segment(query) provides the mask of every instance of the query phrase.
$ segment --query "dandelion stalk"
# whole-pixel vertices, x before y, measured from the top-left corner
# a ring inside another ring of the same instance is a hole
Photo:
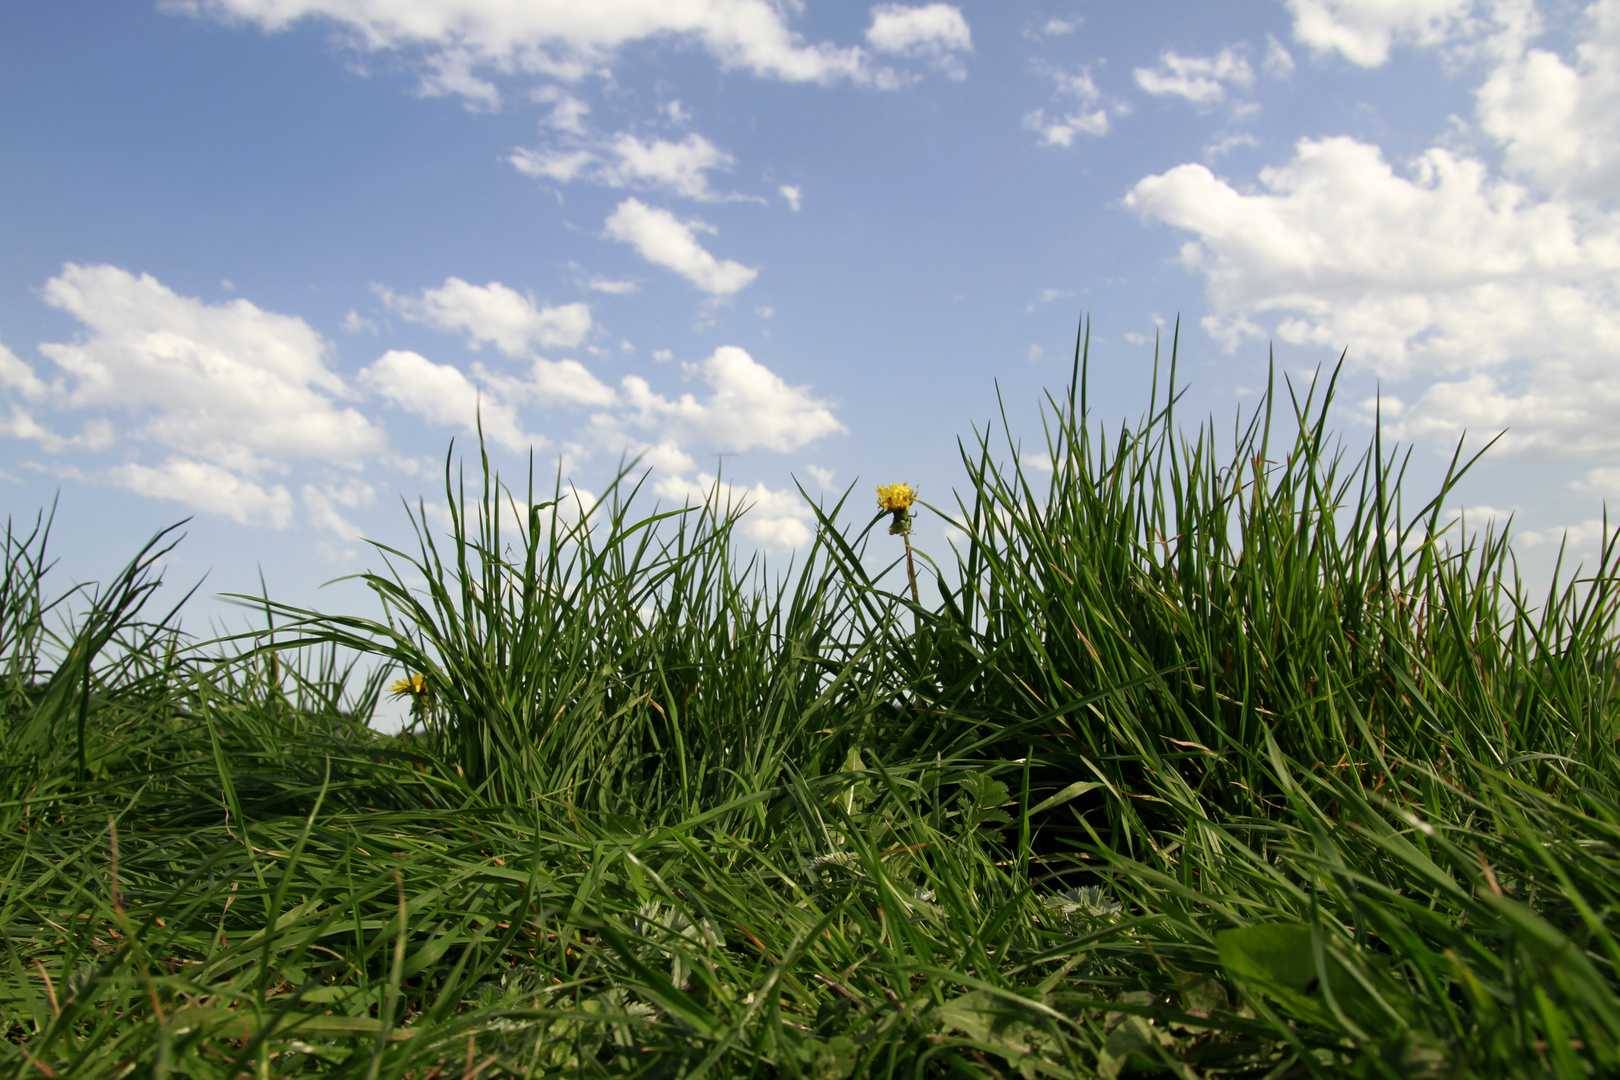
[[[905,483],[890,485],[880,485],[877,490],[879,504],[882,510],[892,513],[892,520],[888,530],[889,534],[902,536],[905,546],[908,578],[914,605],[921,607],[912,547],[909,537],[914,521],[909,509],[916,497],[916,491]],[[920,617],[914,611],[914,618],[920,629]]]

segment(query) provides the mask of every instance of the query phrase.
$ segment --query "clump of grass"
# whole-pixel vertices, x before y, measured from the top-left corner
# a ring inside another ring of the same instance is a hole
[[[1275,394],[1223,452],[1214,428],[1176,425],[1174,376],[1140,423],[1108,435],[1086,415],[1083,341],[1071,392],[1050,401],[1046,480],[980,435],[965,447],[958,558],[935,568],[937,604],[868,560],[869,522],[841,524],[842,503],[824,510],[813,546],[786,570],[738,558],[735,506],[645,510],[633,473],[590,504],[556,484],[546,500],[514,496],[483,460],[475,496],[447,467],[448,535],[416,509],[417,550],[379,549],[378,617],[333,616],[257,598],[267,629],[249,641],[191,643],[168,615],[146,617],[162,535],[106,590],[49,597],[46,527],[10,534],[0,612],[8,800],[0,804],[0,1015],[11,1072],[47,1076],[1007,1076],[1586,1076],[1620,1066],[1616,964],[1615,551],[1536,605],[1522,594],[1504,534],[1448,540],[1441,508],[1465,461],[1411,514],[1402,502],[1402,457],[1378,445],[1348,457],[1329,434],[1332,384]],[[366,725],[385,683],[418,675],[409,730],[383,737]]]

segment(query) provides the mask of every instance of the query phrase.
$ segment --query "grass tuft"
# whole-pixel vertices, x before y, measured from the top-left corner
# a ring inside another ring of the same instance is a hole
[[[1178,420],[1174,346],[1142,420],[1110,430],[1087,415],[1083,335],[1070,389],[1048,400],[1044,471],[986,431],[962,442],[965,486],[945,516],[960,539],[919,590],[867,540],[886,514],[845,524],[848,496],[819,514],[816,540],[785,569],[739,556],[734,505],[650,509],[631,469],[594,503],[556,482],[543,500],[507,487],[482,456],[471,489],[447,459],[448,529],[417,505],[414,551],[377,547],[376,615],[334,615],[247,596],[265,628],[243,639],[196,643],[152,603],[175,531],[158,534],[107,587],[50,591],[49,516],[6,531],[0,603],[0,968],[0,1056],[10,1075],[381,1078],[574,1076],[1577,1077],[1620,1072],[1620,952],[1611,920],[1620,903],[1615,544],[1539,598],[1525,595],[1505,530],[1464,534],[1442,509],[1472,461],[1458,453],[1438,491],[1418,502],[1403,492],[1407,450],[1345,447],[1329,425],[1335,378],[1270,386],[1261,408],[1227,434]],[[383,736],[368,723],[392,679],[413,709],[406,731]]]

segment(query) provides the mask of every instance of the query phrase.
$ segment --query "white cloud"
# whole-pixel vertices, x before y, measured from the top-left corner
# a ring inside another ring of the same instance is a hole
[[[1066,19],[1054,16],[1049,18],[1039,28],[1032,31],[1025,31],[1025,36],[1035,39],[1063,36],[1073,33],[1083,24],[1083,19],[1077,15]]]
[[[675,441],[667,439],[655,444],[646,445],[633,449],[632,456],[636,458],[641,466],[663,473],[677,475],[694,470],[696,466],[694,459]]]
[[[679,143],[656,139],[645,143],[627,133],[619,133],[611,142],[611,153],[616,160],[608,172],[610,186],[621,187],[636,183],[668,188],[676,194],[688,198],[710,200],[716,197],[708,187],[707,170],[729,169],[733,163],[731,155],[719,150],[700,135],[692,133]]]
[[[386,290],[379,290],[389,305],[408,319],[449,332],[464,332],[469,335],[468,346],[476,350],[488,342],[510,357],[526,356],[539,347],[574,347],[584,340],[594,326],[588,305],[578,302],[552,307],[537,307],[533,300],[496,281],[480,287],[452,276],[439,288],[425,290],[419,298],[398,296]]]
[[[597,277],[592,277],[587,284],[587,288],[594,291],[617,295],[623,295],[635,293],[640,289],[638,283],[632,280],[616,280]]]
[[[1607,502],[1613,501],[1620,510],[1620,467],[1602,467],[1591,470],[1581,479],[1571,485],[1574,489],[1588,492]]]
[[[761,483],[748,488],[721,481],[709,473],[699,473],[694,480],[674,475],[656,479],[653,486],[656,495],[686,505],[714,504],[723,512],[729,509],[743,511],[742,528],[745,535],[769,552],[788,552],[805,545],[814,535],[809,523],[814,521],[814,514],[796,491],[774,490]]]
[[[573,149],[516,150],[507,159],[524,174],[564,183],[582,180],[614,188],[666,189],[679,196],[704,201],[719,201],[726,198],[709,187],[708,171],[730,169],[735,159],[694,132],[678,143],[657,139],[645,142],[626,132]]]
[[[1184,57],[1172,51],[1164,51],[1156,68],[1136,68],[1133,73],[1136,82],[1144,91],[1157,96],[1177,96],[1199,105],[1214,105],[1224,100],[1228,85],[1248,88],[1254,81],[1254,73],[1247,60],[1229,48],[1224,48],[1215,57]]]
[[[790,185],[781,185],[778,190],[781,195],[788,203],[792,211],[797,212],[801,209],[802,191],[798,186]]]
[[[1239,133],[1226,136],[1204,148],[1204,153],[1206,160],[1213,161],[1239,147],[1255,147],[1260,145],[1259,140],[1253,135],[1249,133]]]
[[[371,503],[374,498],[374,488],[365,484],[353,484],[342,487],[327,486],[323,487],[305,484],[301,493],[306,514],[312,526],[332,532],[341,540],[351,542],[361,538],[362,530],[344,517],[338,506],[355,507]]]
[[[530,96],[535,102],[551,105],[551,111],[545,122],[549,127],[576,135],[585,135],[584,118],[591,110],[588,104],[554,85],[549,85],[534,90]]]
[[[586,3],[570,0],[413,0],[405,4],[395,0],[163,0],[164,11],[255,25],[268,32],[279,32],[304,19],[328,19],[347,29],[354,46],[368,51],[426,49],[428,65],[425,90],[469,93],[474,101],[487,101],[489,84],[473,75],[474,71],[539,73],[574,80],[609,63],[615,51],[629,43],[657,38],[682,38],[697,41],[726,68],[741,68],[759,76],[798,82],[826,82],[867,77],[864,53],[857,47],[838,48],[824,43],[808,44],[784,22],[783,5],[764,0],[597,0]]]
[[[137,277],[119,267],[69,265],[43,288],[46,302],[79,318],[89,332],[73,343],[43,344],[39,347],[68,377],[50,394],[53,406],[66,410],[97,408],[141,415],[146,419],[131,435],[232,469],[254,471],[274,461],[319,459],[353,464],[386,448],[383,432],[355,410],[334,403],[348,392],[341,378],[326,366],[327,342],[301,319],[262,310],[243,298],[216,306],[178,295],[147,274]]]
[[[1055,300],[1068,298],[1076,295],[1076,289],[1067,290],[1049,287],[1041,290],[1037,295],[1036,299],[1026,305],[1026,313],[1031,313],[1035,311],[1038,305],[1049,303]]]
[[[40,423],[30,410],[13,404],[10,416],[0,420],[0,435],[37,442],[46,451],[54,454],[77,450],[95,451],[105,449],[117,441],[113,424],[103,418],[87,420],[78,436],[64,437]]]
[[[493,395],[481,395],[479,389],[456,367],[434,363],[413,352],[392,349],[359,373],[358,382],[369,390],[412,414],[437,425],[459,428],[470,434],[478,430],[480,418],[485,437],[513,451],[522,452],[534,446],[545,446],[545,440],[525,434],[510,404]]]
[[[1104,135],[1110,129],[1106,110],[1099,109],[1088,112],[1082,110],[1049,117],[1044,108],[1039,108],[1024,115],[1021,122],[1023,128],[1040,134],[1042,145],[1067,147],[1072,145],[1074,138],[1077,134]]]
[[[1083,102],[1095,101],[1100,97],[1100,93],[1087,67],[1073,73],[1056,68],[1037,69],[1043,71],[1055,83],[1057,95],[1071,97]]]
[[[893,3],[883,3],[872,8],[873,21],[865,33],[868,43],[876,52],[931,59],[953,79],[965,79],[965,70],[953,52],[972,52],[970,28],[957,7],[941,3],[931,3],[915,8]]]
[[[813,539],[814,533],[804,519],[784,516],[766,517],[757,512],[748,516],[743,523],[743,533],[768,552],[775,553],[791,552],[807,544]]]
[[[958,8],[942,3],[932,3],[917,7],[908,7],[893,3],[882,3],[872,9],[873,20],[866,32],[867,41],[876,51],[893,53],[937,52],[943,50],[972,50],[970,29]]]
[[[1524,457],[1575,460],[1620,456],[1620,377],[1610,360],[1580,363],[1554,357],[1527,364],[1527,371],[1502,374],[1477,373],[1460,379],[1436,381],[1388,427],[1391,434],[1403,438],[1431,437],[1450,442],[1466,431],[1476,436],[1475,444],[1500,432],[1507,432],[1498,446],[1503,453]]]
[[[1585,199],[1613,199],[1620,186],[1620,22],[1620,0],[1600,0],[1589,7],[1581,18],[1585,37],[1575,46],[1573,63],[1546,49],[1523,49],[1523,35],[1510,26],[1504,34],[1506,54],[1478,92],[1478,118],[1484,131],[1502,143],[1507,167],[1550,193]]]
[[[375,335],[379,331],[375,321],[360,315],[356,309],[351,308],[340,323],[340,328],[346,333],[354,334],[367,333]]]
[[[1547,544],[1557,545],[1564,544],[1573,553],[1590,552],[1620,529],[1620,523],[1613,521],[1606,523],[1600,518],[1595,518],[1576,525],[1538,530],[1516,532],[1516,542],[1531,548]]]
[[[1286,78],[1292,74],[1296,66],[1293,57],[1275,36],[1268,34],[1266,55],[1262,65],[1263,72],[1271,78]]]
[[[1260,172],[1261,191],[1243,192],[1200,165],[1187,164],[1139,181],[1125,202],[1140,213],[1197,234],[1180,252],[1184,267],[1205,277],[1212,314],[1204,325],[1230,348],[1246,335],[1274,333],[1287,342],[1350,349],[1351,360],[1391,376],[1451,376],[1431,386],[1399,419],[1397,434],[1453,436],[1465,428],[1487,436],[1511,426],[1502,448],[1524,454],[1564,456],[1620,452],[1620,377],[1612,358],[1620,352],[1620,219],[1583,214],[1558,200],[1537,200],[1521,187],[1490,176],[1483,163],[1436,148],[1418,156],[1407,177],[1395,172],[1377,148],[1346,138],[1300,141],[1290,163]],[[1256,320],[1274,312],[1280,316],[1272,332]]]
[[[514,167],[524,174],[561,183],[569,183],[581,177],[589,167],[598,162],[598,155],[593,151],[581,149],[553,149],[535,150],[520,148],[512,152],[508,159]]]
[[[1439,44],[1459,31],[1474,5],[1474,0],[1285,0],[1294,20],[1293,37],[1316,53],[1337,52],[1359,67],[1377,67],[1386,62],[1393,43],[1423,46]]]
[[[848,432],[831,411],[827,402],[812,396],[808,387],[793,387],[737,346],[722,346],[708,358],[688,370],[703,377],[713,394],[701,402],[691,393],[672,400],[654,392],[644,379],[628,375],[621,383],[623,401],[631,411],[626,418],[643,428],[665,431],[680,442],[699,437],[731,452],[759,447],[780,452],[794,450],[824,436]]]
[[[814,465],[809,465],[805,468],[808,473],[823,490],[834,490],[835,470],[829,469]]]
[[[459,96],[467,110],[475,112],[493,112],[499,110],[502,103],[500,91],[493,83],[475,74],[474,68],[480,64],[480,57],[471,50],[451,47],[427,56],[417,92],[427,97]]]
[[[1612,226],[1592,234],[1565,205],[1535,201],[1519,186],[1490,178],[1482,163],[1435,148],[1417,158],[1410,179],[1396,173],[1376,147],[1340,137],[1299,142],[1292,162],[1259,173],[1264,192],[1243,193],[1201,165],[1187,164],[1138,182],[1125,202],[1138,212],[1199,234],[1180,251],[1183,265],[1206,276],[1211,303],[1221,313],[1287,310],[1299,313],[1278,332],[1288,340],[1326,344],[1351,340],[1363,359],[1387,373],[1400,373],[1420,358],[1455,367],[1502,360],[1548,344],[1551,327],[1513,326],[1524,305],[1500,293],[1528,288],[1554,292],[1584,285],[1590,301],[1620,267],[1620,248]],[[1577,316],[1593,345],[1607,341],[1606,316],[1564,295],[1561,316]]]
[[[172,499],[200,511],[225,514],[240,523],[285,528],[291,524],[294,506],[292,497],[284,486],[263,487],[215,464],[178,457],[172,457],[158,468],[131,463],[108,470],[107,479],[142,496]]]
[[[1039,108],[1023,115],[1021,123],[1023,127],[1040,134],[1042,145],[1071,147],[1075,135],[1082,133],[1098,136],[1106,134],[1110,126],[1106,108],[1096,107],[1101,95],[1087,68],[1074,73],[1037,64],[1036,71],[1050,78],[1056,84],[1055,97],[1074,99],[1073,103],[1048,114],[1045,108]]]
[[[547,408],[560,405],[601,407],[613,404],[617,400],[613,390],[601,382],[577,360],[551,361],[536,357],[524,380],[478,368],[474,371],[485,385],[498,392],[504,400],[515,402],[532,402]]]
[[[40,380],[32,368],[20,359],[5,346],[0,343],[0,386],[13,391],[29,401],[39,401],[45,397],[49,389],[44,382]]]
[[[682,222],[667,210],[649,207],[632,197],[621,203],[606,221],[607,236],[631,245],[648,261],[675,271],[698,288],[717,297],[732,295],[753,282],[759,271],[731,260],[718,260],[698,243],[694,233],[698,231],[715,232],[713,228],[695,220]]]

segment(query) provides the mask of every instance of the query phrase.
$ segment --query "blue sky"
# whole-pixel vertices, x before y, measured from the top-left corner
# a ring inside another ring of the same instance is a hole
[[[1290,0],[1231,3],[851,3],[817,0],[173,0],[161,3],[21,0],[0,9],[0,484],[10,515],[28,519],[60,493],[56,546],[68,577],[106,576],[157,528],[192,514],[169,577],[212,594],[257,588],[291,601],[351,608],[363,598],[319,583],[376,564],[363,537],[399,543],[407,534],[400,496],[436,505],[446,446],[466,447],[477,401],[497,465],[519,479],[529,458],[598,493],[623,455],[645,454],[656,498],[679,504],[723,478],[752,502],[748,540],[785,555],[811,534],[794,478],[818,497],[854,484],[860,517],[876,484],[908,479],[937,502],[962,481],[955,440],[996,417],[998,387],[1025,442],[1039,443],[1039,396],[1064,384],[1076,320],[1092,317],[1094,414],[1112,423],[1145,407],[1156,331],[1180,317],[1188,416],[1213,415],[1223,430],[1263,383],[1269,349],[1295,375],[1349,354],[1337,424],[1357,448],[1373,434],[1369,400],[1382,391],[1387,438],[1411,442],[1422,493],[1465,430],[1472,444],[1508,432],[1458,497],[1475,522],[1512,512],[1528,566],[1544,565],[1567,528],[1576,552],[1595,550],[1603,501],[1620,487],[1620,0]],[[924,518],[918,542],[943,547],[941,523]]]

